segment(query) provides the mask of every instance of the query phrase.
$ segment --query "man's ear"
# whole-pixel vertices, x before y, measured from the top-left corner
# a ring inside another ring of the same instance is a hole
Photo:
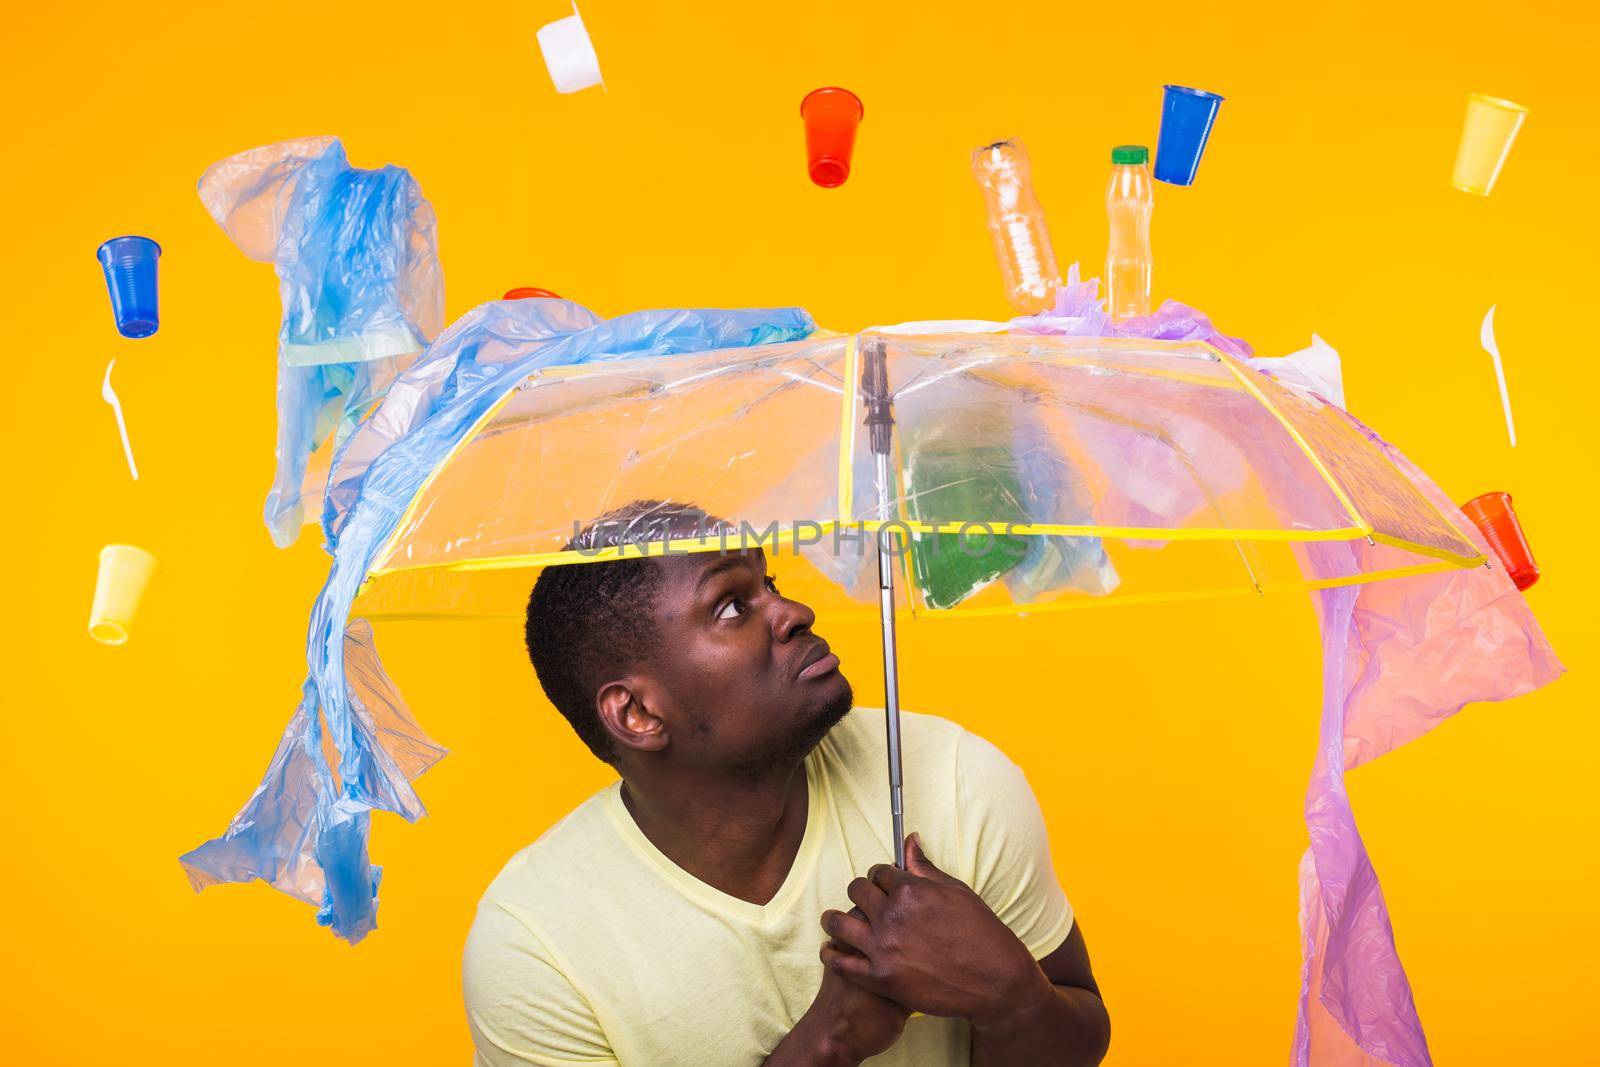
[[[626,678],[602,685],[596,697],[596,709],[601,723],[619,746],[643,752],[661,751],[668,745],[669,735],[666,721],[651,710],[652,701],[648,696],[650,687],[640,679]]]

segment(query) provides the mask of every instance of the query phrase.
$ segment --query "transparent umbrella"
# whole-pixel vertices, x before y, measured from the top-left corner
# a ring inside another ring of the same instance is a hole
[[[895,642],[896,614],[1043,613],[1111,602],[1309,589],[1485,563],[1474,544],[1339,409],[1278,383],[1203,343],[992,335],[871,334],[557,368],[531,374],[477,423],[417,493],[375,559],[355,612],[369,618],[427,615],[517,615],[534,568],[650,553],[760,547],[802,555],[817,569],[816,596],[838,613],[875,597],[881,614],[894,841],[902,843]],[[641,516],[618,548],[599,554],[564,547],[582,525],[638,499],[691,503],[730,522],[735,533],[667,538]],[[1315,545],[1351,540],[1388,551],[1319,558]]]
[[[1499,590],[1448,578],[1486,565],[1480,543],[1430,481],[1343,410],[1202,342],[915,331],[915,327],[845,336],[818,331],[799,309],[643,312],[605,321],[563,300],[488,303],[450,327],[351,436],[332,465],[323,518],[335,564],[311,619],[305,697],[262,784],[225,834],[182,858],[196,886],[259,878],[319,906],[319,918],[353,941],[373,928],[378,871],[365,852],[370,810],[423,814],[411,781],[443,753],[421,731],[382,672],[364,619],[521,618],[535,570],[641,554],[754,549],[786,555],[784,587],[826,616],[879,620],[882,637],[892,841],[903,863],[895,626],[909,617],[1040,616],[1112,604],[1295,591],[1341,596],[1385,579],[1433,575],[1391,602],[1395,627],[1474,651],[1471,664],[1414,683],[1409,660],[1385,658],[1365,694],[1403,687],[1417,723],[1384,721],[1370,759],[1468,701],[1527,691],[1558,670],[1535,624]],[[1427,1056],[1376,886],[1344,904],[1350,871],[1371,873],[1342,793],[1341,737],[1329,733],[1307,810],[1334,813],[1311,833],[1321,879],[1302,884],[1335,925],[1353,915],[1382,934],[1330,935],[1328,958],[1307,980],[1362,1048],[1417,1048]],[[686,534],[637,516],[622,543],[599,551],[570,547],[578,530],[639,500],[696,505],[727,524]],[[1325,651],[1343,651],[1353,600],[1325,626]],[[1362,711],[1330,683],[1327,709]]]

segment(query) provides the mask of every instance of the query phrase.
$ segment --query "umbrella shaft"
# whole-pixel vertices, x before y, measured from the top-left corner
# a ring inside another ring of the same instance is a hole
[[[884,672],[888,764],[893,844],[896,866],[905,868],[900,715],[897,674],[897,659],[893,573],[894,566],[890,538],[898,539],[898,533],[880,529],[877,538]],[[888,521],[888,456],[880,453],[877,457],[880,521]]]

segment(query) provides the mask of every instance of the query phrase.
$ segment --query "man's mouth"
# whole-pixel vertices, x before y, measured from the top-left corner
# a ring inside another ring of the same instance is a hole
[[[805,681],[820,677],[837,669],[840,663],[838,656],[832,653],[827,642],[819,639],[815,647],[805,655],[796,678],[797,681]]]

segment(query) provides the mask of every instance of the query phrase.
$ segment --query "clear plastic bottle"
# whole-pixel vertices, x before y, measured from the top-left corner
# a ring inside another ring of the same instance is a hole
[[[1105,268],[1108,308],[1113,320],[1119,320],[1149,314],[1151,301],[1152,254],[1149,226],[1153,209],[1153,187],[1148,165],[1149,152],[1145,146],[1125,145],[1112,149],[1113,168],[1106,195],[1109,237]]]
[[[1019,314],[1035,314],[1054,307],[1056,293],[1062,284],[1042,207],[1034,194],[1027,151],[1019,140],[1002,140],[973,151],[972,168],[985,197],[998,260],[1010,301]]]

